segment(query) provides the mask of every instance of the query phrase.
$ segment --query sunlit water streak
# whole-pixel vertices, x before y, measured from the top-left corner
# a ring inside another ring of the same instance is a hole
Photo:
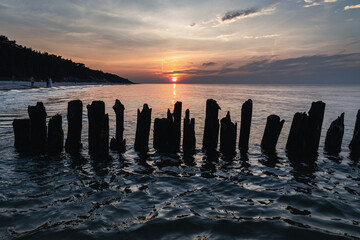
[[[10,238],[19,237],[31,239],[46,238],[56,239],[73,238],[110,238],[141,239],[202,238],[217,239],[234,238],[303,239],[308,236],[322,239],[359,238],[360,224],[360,179],[359,160],[349,158],[348,145],[352,136],[356,113],[360,107],[359,86],[282,86],[260,85],[204,85],[160,85],[75,86],[35,89],[0,91],[0,209],[0,238]],[[80,98],[84,103],[83,150],[79,156],[71,156],[65,153],[58,157],[38,156],[23,156],[15,152],[13,145],[12,119],[27,116],[27,106],[43,100],[49,117],[59,113],[63,116],[63,125],[66,133],[66,115],[67,101]],[[146,103],[153,109],[152,118],[166,116],[167,108],[172,108],[176,101],[183,101],[183,112],[188,107],[196,121],[197,154],[192,157],[185,157],[181,154],[161,155],[152,150],[152,135],[150,139],[150,151],[148,155],[140,157],[133,150],[136,121],[136,110]],[[253,99],[254,106],[249,155],[229,159],[205,156],[201,151],[206,98],[216,99],[221,107],[220,117],[224,117],[227,111],[231,111],[232,120],[239,123],[242,103],[249,98]],[[116,98],[125,105],[125,137],[127,141],[127,152],[121,155],[111,152],[108,159],[92,159],[88,154],[86,105],[95,100],[104,100],[110,119],[110,136],[115,135],[115,115],[112,108]],[[293,114],[298,111],[308,111],[312,101],[321,100],[327,103],[318,158],[308,165],[287,157],[284,149]],[[286,121],[277,146],[277,153],[270,156],[262,154],[259,146],[266,122],[266,116],[276,114]],[[337,156],[326,155],[323,150],[324,137],[330,122],[345,111],[345,129],[342,153]]]

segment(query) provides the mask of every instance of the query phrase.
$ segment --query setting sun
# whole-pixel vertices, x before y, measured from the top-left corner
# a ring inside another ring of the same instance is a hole
[[[172,82],[176,82],[177,81],[177,77],[175,76],[173,77],[172,78]]]

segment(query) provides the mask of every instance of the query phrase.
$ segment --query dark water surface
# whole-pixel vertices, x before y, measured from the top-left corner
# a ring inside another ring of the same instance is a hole
[[[169,85],[71,86],[48,89],[33,89],[0,91],[0,122],[0,239],[22,238],[27,239],[89,239],[98,238],[125,239],[317,239],[360,239],[360,168],[359,159],[349,157],[348,145],[351,139],[357,110],[360,106],[360,86],[278,86],[254,85]],[[77,157],[64,154],[56,157],[40,156],[22,156],[13,149],[12,119],[27,116],[27,106],[43,100],[49,116],[59,113],[63,115],[63,127],[67,131],[66,113],[67,101],[80,98],[85,106],[94,100],[104,100],[110,119],[110,136],[115,135],[115,116],[111,107],[117,97],[125,106],[125,137],[128,141],[126,154],[111,153],[108,159],[92,159],[88,154],[86,106],[84,109],[83,132],[82,139],[85,147]],[[136,110],[146,102],[153,109],[152,118],[165,116],[167,108],[171,108],[176,101],[183,101],[183,112],[188,107],[196,120],[197,154],[192,157],[185,157],[181,154],[161,155],[153,151],[150,135],[150,153],[141,157],[133,150],[136,122]],[[228,159],[218,156],[206,156],[201,150],[206,98],[215,98],[221,107],[220,118],[225,117],[226,111],[231,110],[232,120],[239,123],[242,103],[249,98],[253,99],[254,107],[249,154]],[[319,155],[306,164],[286,156],[285,145],[293,115],[297,111],[308,111],[312,101],[322,100],[327,103],[319,151]],[[266,117],[271,114],[277,114],[286,121],[277,146],[277,153],[269,156],[261,153],[260,144],[266,121]],[[336,156],[326,155],[323,150],[325,132],[331,122],[345,111],[345,129],[342,153]]]

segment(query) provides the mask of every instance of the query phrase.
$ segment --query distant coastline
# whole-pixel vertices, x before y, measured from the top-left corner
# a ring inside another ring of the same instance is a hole
[[[53,79],[56,82],[83,82],[106,83],[129,84],[134,83],[127,79],[111,73],[105,73],[99,70],[94,70],[87,67],[82,63],[78,63],[74,62],[70,59],[64,59],[63,57],[45,52],[36,51],[31,48],[22,46],[16,43],[16,41],[10,40],[5,36],[0,36],[0,81],[6,80],[19,81],[27,81],[32,77],[37,81],[43,81],[49,78]]]

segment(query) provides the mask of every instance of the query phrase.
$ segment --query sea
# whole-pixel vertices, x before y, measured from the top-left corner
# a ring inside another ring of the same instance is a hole
[[[231,84],[145,84],[123,85],[78,85],[58,86],[52,88],[0,89],[0,239],[211,239],[360,239],[360,167],[359,158],[351,156],[348,146],[352,138],[357,112],[360,107],[360,85],[253,85]],[[14,150],[13,118],[28,118],[27,107],[40,101],[44,103],[49,118],[58,113],[62,115],[65,140],[67,129],[67,102],[76,99],[82,100],[84,105],[82,138],[83,148],[79,154],[71,155],[64,152],[58,156],[38,155],[27,155]],[[237,153],[234,157],[224,157],[221,153],[209,156],[201,150],[204,126],[206,99],[215,99],[220,106],[219,119],[223,118],[229,110],[232,121],[238,123],[238,137],[241,118],[241,106],[248,99],[253,99],[253,113],[248,154]],[[125,105],[125,126],[126,152],[122,154],[110,151],[108,157],[93,159],[88,152],[88,122],[86,105],[96,100],[104,100],[110,121],[110,137],[115,136],[115,114],[112,108],[117,98]],[[182,152],[170,154],[159,153],[152,148],[153,122],[155,118],[165,117],[168,107],[171,111],[178,100],[182,102],[182,118],[186,109],[190,110],[191,117],[195,118],[196,152],[191,156],[185,156]],[[287,157],[285,146],[294,113],[309,111],[312,101],[321,101],[326,103],[325,113],[318,155],[309,159]],[[142,109],[144,102],[153,110],[148,154],[140,155],[133,150],[138,109]],[[267,117],[273,113],[286,120],[277,145],[277,151],[272,154],[263,154],[260,145]],[[345,127],[341,153],[335,155],[327,154],[324,150],[325,134],[331,122],[345,112]]]

